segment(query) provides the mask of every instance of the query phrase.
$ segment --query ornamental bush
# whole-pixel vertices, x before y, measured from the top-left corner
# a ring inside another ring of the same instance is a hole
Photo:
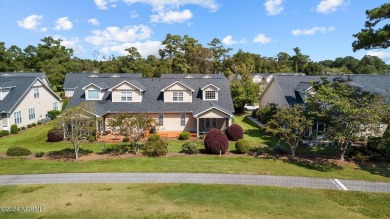
[[[22,147],[14,146],[16,147],[12,147],[8,148],[7,153],[6,151],[7,156],[26,156],[31,154],[31,151],[29,149]]]
[[[277,113],[278,109],[278,105],[273,103],[268,103],[266,106],[262,107],[259,108],[257,112],[257,117],[259,121],[263,124],[266,124],[272,117],[273,116]]]
[[[219,130],[217,129],[211,129],[207,134],[204,140],[204,144],[205,148],[209,153],[216,154],[221,154],[219,153],[225,154],[228,148],[228,139],[226,135]]]
[[[11,134],[18,134],[18,128],[16,124],[12,124],[14,125],[11,125]]]
[[[243,154],[248,152],[250,148],[250,145],[248,141],[244,139],[239,139],[235,144],[236,152],[239,153]]]
[[[57,110],[51,110],[46,113],[52,118],[50,119],[54,119],[61,113]]]
[[[160,140],[160,136],[157,134],[153,134],[149,136],[148,141],[156,141]]]
[[[63,141],[64,139],[64,134],[63,130],[59,129],[53,129],[49,131],[47,135],[47,140],[50,142],[56,142]]]
[[[10,134],[8,130],[0,130],[0,137],[3,136],[8,136]]]
[[[148,156],[149,157],[155,157],[164,156],[167,154],[168,150],[168,144],[162,140],[158,140],[156,141],[149,141],[145,143],[144,148],[144,152],[143,150],[144,155]]]
[[[242,127],[236,124],[234,124],[229,127],[228,127],[227,131],[227,135],[229,139],[229,140],[236,141],[240,139],[243,139],[244,134],[243,131]]]
[[[181,133],[180,134],[179,139],[182,140],[188,140],[190,137],[190,132],[185,131]]]
[[[202,144],[202,141],[194,141],[192,142],[187,142],[182,145],[182,152],[184,152],[186,154],[197,154],[199,153],[199,149]]]

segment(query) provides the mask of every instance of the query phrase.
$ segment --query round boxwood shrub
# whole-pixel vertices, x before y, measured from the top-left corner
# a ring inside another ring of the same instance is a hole
[[[31,151],[29,149],[22,147],[14,146],[16,147],[12,147],[8,148],[7,153],[6,151],[7,156],[26,156],[31,154]]]
[[[149,141],[145,143],[143,152],[146,156],[151,157],[155,157],[164,156],[167,154],[168,150],[168,144],[162,140],[159,140],[155,141]]]
[[[124,143],[129,142],[130,142],[130,138],[126,136],[125,136],[122,141],[122,142],[126,142]]]
[[[216,154],[221,154],[219,153],[225,154],[228,148],[228,139],[226,135],[219,130],[217,129],[211,129],[207,134],[204,140],[204,144],[205,148],[209,153]]]
[[[2,136],[8,136],[10,134],[8,130],[2,130],[0,131],[1,135]]]
[[[180,132],[179,139],[182,140],[188,140],[190,137],[190,132],[185,131],[181,133]]]
[[[235,144],[236,152],[239,153],[244,154],[242,153],[247,153],[249,151],[250,147],[249,142],[247,140],[243,139],[239,139]]]
[[[63,130],[59,129],[53,129],[49,131],[47,135],[47,138],[49,142],[56,142],[63,141],[64,139],[64,134]]]
[[[229,140],[236,141],[240,139],[243,139],[244,134],[243,131],[242,127],[236,124],[234,124],[229,127],[228,126],[227,133]]]
[[[153,134],[149,136],[148,141],[156,141],[160,140],[160,136],[157,134]]]
[[[28,128],[32,128],[32,124],[28,124],[27,127]]]
[[[202,143],[202,141],[198,142],[192,141],[194,142],[187,142],[182,145],[182,152],[184,152],[186,154],[198,154],[199,152],[199,148]]]
[[[12,124],[14,125],[11,125],[11,134],[18,134],[18,128],[16,124]]]

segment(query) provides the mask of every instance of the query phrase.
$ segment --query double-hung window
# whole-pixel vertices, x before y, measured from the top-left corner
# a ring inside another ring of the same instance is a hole
[[[130,91],[122,91],[121,94],[121,101],[124,102],[131,102],[132,100],[132,92]]]
[[[22,123],[21,111],[17,111],[19,112],[15,112],[14,115],[14,120],[15,124],[19,124]]]
[[[33,91],[34,95],[34,99],[40,98],[39,97],[39,89],[38,88],[34,88]]]
[[[185,126],[186,114],[184,113],[182,113],[180,118],[181,126]]]
[[[174,91],[173,94],[173,101],[177,102],[178,101],[183,101],[183,92],[179,91]]]
[[[87,92],[87,96],[88,100],[98,100],[99,98],[99,90],[88,90]]]
[[[30,108],[29,110],[28,108],[29,120],[31,120],[35,119],[35,108]]]
[[[164,124],[163,123],[164,115],[162,114],[158,114],[158,118],[159,126],[163,126]]]

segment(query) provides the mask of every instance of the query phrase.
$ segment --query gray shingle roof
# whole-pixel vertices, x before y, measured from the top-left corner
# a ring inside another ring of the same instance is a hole
[[[324,77],[331,81],[338,76],[315,76],[293,75],[275,75],[274,79],[277,84],[285,97],[289,105],[299,104],[303,103],[302,99],[297,91],[297,89],[303,90],[304,88],[308,87],[311,82],[316,81],[320,81]],[[349,82],[350,85],[359,87],[363,90],[368,92],[377,93],[385,97],[388,102],[390,102],[390,75],[345,75],[341,77],[348,78],[348,77],[353,81]]]
[[[222,110],[232,114],[234,111],[229,85],[227,80],[224,76],[210,79],[206,79],[199,77],[195,79],[196,74],[191,74],[195,78],[176,77],[150,78],[89,78],[87,77],[82,79],[79,83],[71,100],[67,106],[70,107],[85,102],[85,96],[84,92],[81,88],[93,82],[103,80],[111,88],[125,80],[135,85],[138,83],[145,88],[141,103],[133,102],[120,103],[111,101],[111,92],[107,90],[102,100],[98,101],[93,101],[97,115],[102,116],[110,112],[130,112],[137,113],[141,112],[150,113],[187,112],[193,112],[204,108],[204,106],[211,106],[218,107]],[[194,89],[191,103],[168,103],[163,101],[163,94],[162,89],[177,81],[178,81],[189,86]],[[219,101],[202,101],[202,91],[199,89],[211,83],[221,89],[218,91]]]
[[[80,83],[80,82],[83,78],[87,78],[93,75],[94,76],[98,76],[93,78],[109,78],[115,75],[118,75],[120,79],[121,78],[142,78],[142,74],[140,73],[67,73],[65,79],[64,85],[63,88],[66,89],[75,89]]]
[[[12,87],[12,89],[8,94],[3,100],[0,100],[0,112],[6,113],[10,113],[14,107],[21,99],[27,92],[28,90],[34,83],[37,79],[37,77],[31,76],[20,76],[16,77],[0,77],[0,88],[7,88]]]
[[[193,80],[194,79],[198,79],[206,77],[211,77],[211,79],[222,79],[227,78],[222,74],[162,74],[161,77],[163,79],[191,79],[191,78],[185,78],[188,77],[192,77]]]
[[[40,78],[42,81],[49,83],[49,82],[46,77],[45,73],[35,72],[0,72],[0,78],[3,77],[23,77],[27,76],[36,77]]]

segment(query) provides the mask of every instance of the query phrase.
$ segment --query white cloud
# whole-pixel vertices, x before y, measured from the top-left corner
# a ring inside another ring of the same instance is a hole
[[[134,26],[128,26],[123,28],[115,27],[108,27],[104,30],[95,30],[91,31],[92,35],[87,37],[86,40],[89,43],[96,45],[112,45],[120,43],[133,42],[150,38],[152,31],[148,26],[142,25],[138,25]]]
[[[192,18],[193,15],[191,11],[187,9],[186,10],[179,12],[181,11],[161,11],[157,13],[159,14],[152,15],[150,16],[152,22],[161,23],[181,23]]]
[[[23,28],[30,30],[32,30],[34,29],[40,24],[43,17],[42,15],[30,15],[21,21],[17,21],[18,25]]]
[[[80,39],[78,38],[77,37],[68,39],[62,36],[58,35],[57,36],[53,36],[54,39],[58,39],[62,40],[61,45],[66,46],[64,47],[73,49],[75,54],[85,54],[86,52],[86,50],[78,43],[80,43]]]
[[[280,13],[284,10],[283,4],[282,6],[284,0],[266,0],[266,2],[264,4],[265,8],[267,12],[267,15],[272,16],[278,15]]]
[[[122,0],[126,3],[130,5],[132,4],[139,3],[147,4],[152,6],[153,11],[168,10],[177,9],[181,7],[182,6],[191,4],[192,5],[196,5],[212,10],[210,11],[215,11],[219,9],[219,5],[217,4],[215,0]]]
[[[375,51],[371,51],[367,52],[367,55],[374,56],[376,56],[384,61],[389,61],[390,59],[390,53],[387,53],[382,51],[378,51],[374,52]]]
[[[118,0],[94,0],[95,5],[99,8],[99,9],[104,10],[108,9],[108,7],[116,7],[116,6],[115,2]]]
[[[235,40],[232,39],[234,38],[230,35],[222,39],[222,43],[223,43],[229,46],[232,45],[236,44],[239,42]]]
[[[310,29],[298,29],[292,30],[292,34],[296,36],[303,35],[313,35],[319,32],[324,34],[330,32],[330,31],[334,31],[336,29],[333,27],[314,27]]]
[[[346,0],[322,0],[317,6],[316,11],[319,13],[328,13],[332,12],[337,11],[338,7],[342,6],[347,3],[344,1]]]
[[[139,17],[139,15],[136,11],[132,11],[130,15],[131,18],[135,18]]]
[[[61,17],[63,18],[59,18],[56,22],[56,26],[53,28],[56,30],[71,30],[73,26],[72,22],[70,21],[68,17]]]
[[[253,42],[255,43],[266,44],[270,42],[271,42],[272,39],[268,37],[267,38],[265,34],[259,34],[254,38]]]
[[[104,47],[99,51],[103,54],[108,54],[117,53],[121,55],[126,55],[127,53],[125,49],[133,47],[137,48],[138,52],[140,53],[142,57],[146,58],[149,55],[153,55],[158,56],[158,53],[159,49],[163,49],[164,47],[161,43],[160,41],[146,41],[144,42],[139,42],[125,43],[117,45],[107,46]]]
[[[99,26],[99,20],[98,22],[97,18],[92,18],[88,20],[88,24],[89,23],[94,26]]]
[[[48,28],[46,27],[44,27],[39,30],[42,32],[46,32]]]

